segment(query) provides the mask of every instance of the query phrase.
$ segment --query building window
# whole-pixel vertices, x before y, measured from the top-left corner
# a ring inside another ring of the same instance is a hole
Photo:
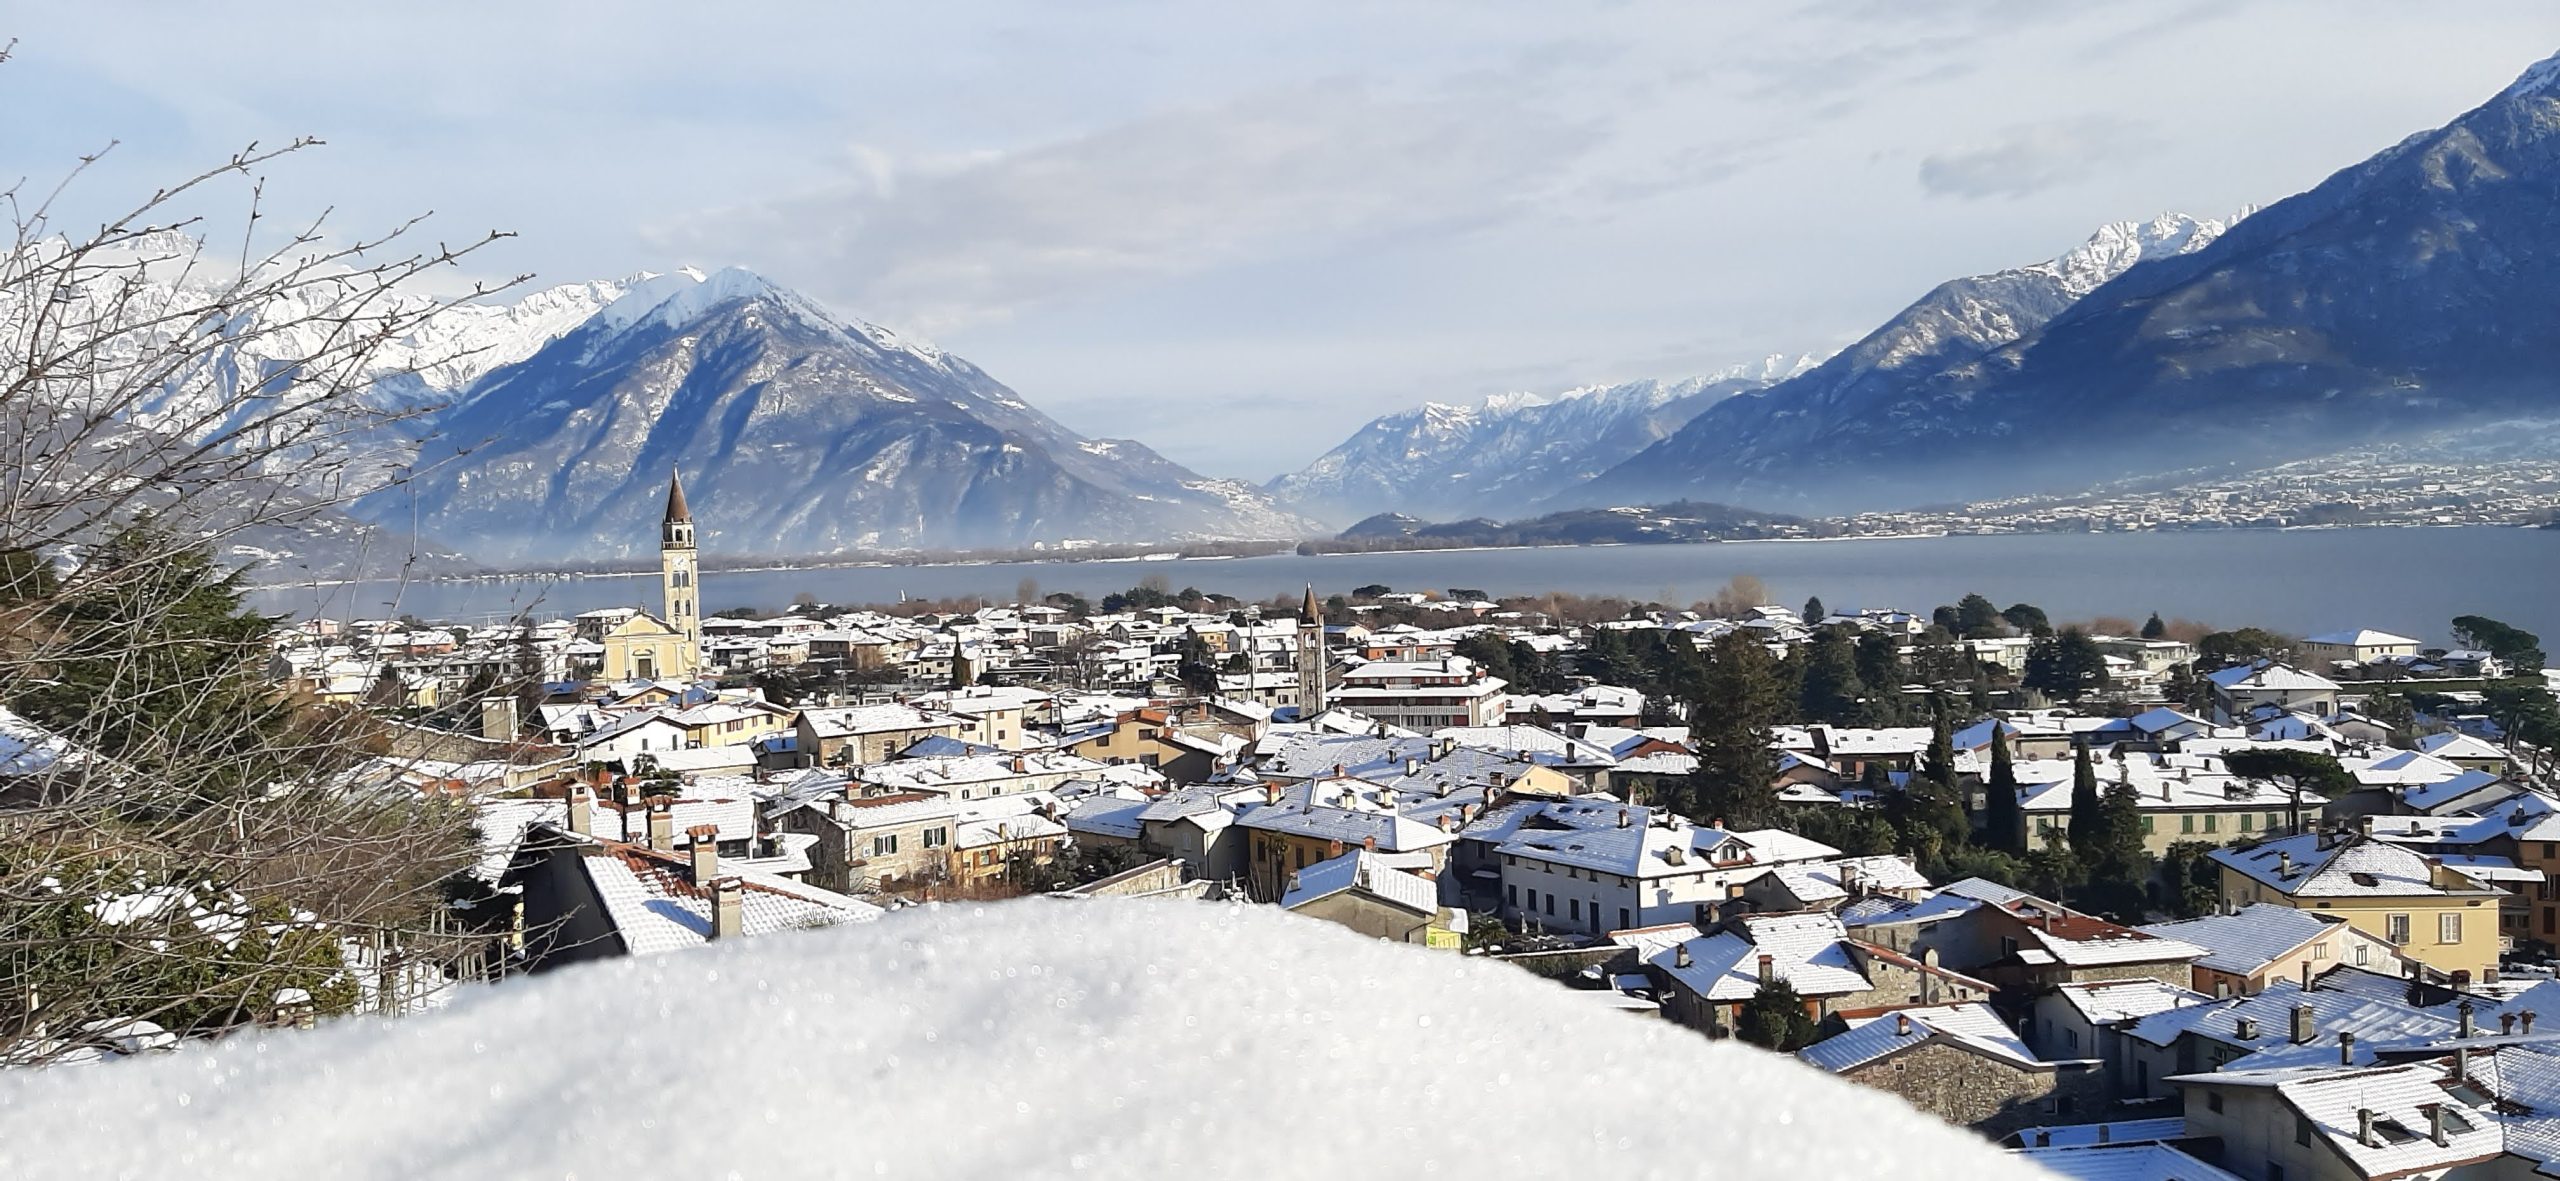
[[[2206,1105],[2208,1110],[2218,1114],[2224,1110],[2224,1102],[2222,1094],[2218,1091],[2206,1091]]]
[[[937,827],[924,830],[922,836],[924,847],[928,849],[946,847],[949,843],[949,829],[945,827]]]
[[[2195,829],[2194,822],[2196,818],[2192,815],[2181,815],[2181,833],[2193,833]]]
[[[2314,1130],[2312,1122],[2306,1117],[2297,1114],[2295,1118],[2294,1133],[2294,1140],[2297,1145],[2310,1146],[2314,1143]]]
[[[2330,950],[2326,942],[2314,944],[2311,953],[2311,958],[2315,960],[2327,960],[2330,955]]]
[[[2147,835],[2155,832],[2155,818],[2149,815],[2141,816],[2141,830]]]
[[[2218,816],[2209,813],[2204,816],[2204,831],[2209,834],[2218,832]]]
[[[1514,907],[1518,906],[1518,887],[1514,884],[1505,886],[1506,903]]]
[[[2461,942],[2462,935],[2461,924],[2462,914],[2453,912],[2439,914],[2438,942],[2444,944],[2457,944]]]
[[[1569,919],[1579,923],[1581,917],[1581,904],[1579,899],[1568,900]]]
[[[872,844],[872,855],[877,856],[894,855],[898,849],[898,842],[896,834],[883,834],[874,836]]]
[[[1621,906],[1618,910],[1618,929],[1627,929],[1632,927],[1629,910]]]
[[[1543,908],[1545,914],[1551,916],[1555,914],[1554,899],[1552,892],[1545,899]]]
[[[2386,939],[2394,945],[2407,945],[2411,940],[2411,916],[2404,913],[2387,914],[2385,919]]]

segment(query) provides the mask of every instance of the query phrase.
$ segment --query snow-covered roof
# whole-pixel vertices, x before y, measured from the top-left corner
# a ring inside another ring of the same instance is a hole
[[[1787,981],[1802,997],[1813,998],[1863,992],[1873,986],[1851,959],[1846,931],[1835,917],[1825,914],[1744,916],[1740,929],[1692,939],[1648,956],[1646,961],[1708,1001],[1745,1001],[1760,987],[1759,956],[1771,956],[1773,977]],[[1691,963],[1679,964],[1679,947],[1686,946]]]
[[[2228,1085],[2270,1086],[2313,1127],[2314,1133],[2365,1177],[2392,1176],[2495,1157],[2505,1150],[2502,1125],[2490,1115],[2449,1099],[2442,1084],[2447,1068],[2432,1061],[2358,1070],[2247,1069],[2235,1064],[2228,1073],[2179,1077]],[[2443,1111],[2448,1143],[2439,1147],[2430,1137],[2430,1109]],[[2374,1136],[2371,1144],[2358,1138],[2365,1112],[2371,1112]]]
[[[2419,640],[2371,629],[2349,629],[2306,637],[2305,643],[2341,647],[2417,646]]]
[[[1427,917],[1439,912],[1438,888],[1434,880],[1388,865],[1383,857],[1362,848],[1315,863],[1296,871],[1279,905],[1290,910],[1336,894],[1355,889],[1364,890],[1398,906]]]
[[[2298,897],[2388,897],[2483,893],[2477,886],[2438,886],[2426,857],[2386,842],[2352,834],[2337,838],[2316,832],[2263,842],[2252,849],[2218,849],[2209,855],[2213,860],[2283,894]]]
[[[617,842],[583,842],[578,858],[630,955],[638,956],[683,949],[710,941],[712,932],[711,891],[692,882],[689,861],[684,855],[656,853],[643,847]],[[736,866],[723,866],[722,874],[741,880],[741,934],[755,936],[808,927],[874,920],[882,909],[854,898]]]
[[[2338,923],[2315,912],[2268,903],[2249,905],[2232,914],[2214,914],[2191,919],[2144,925],[2141,930],[2166,938],[2177,939],[2206,949],[2207,954],[2195,962],[2204,967],[2233,974],[2251,975],[2335,929]]]
[[[1906,857],[1888,854],[1784,865],[1771,871],[1796,899],[1810,904],[1849,896],[1844,886],[1844,875],[1857,886],[1878,890],[1925,890],[1931,884]]]
[[[2327,679],[2280,663],[2262,662],[2222,669],[2209,674],[2208,679],[2223,689],[2292,692],[2335,691],[2339,685]]]
[[[2509,757],[2504,749],[2484,739],[2457,731],[2448,731],[2418,740],[2417,749],[2426,754],[2442,760],[2503,760]]]
[[[2056,1176],[2074,1181],[2241,1181],[2237,1175],[2206,1163],[2173,1146],[2157,1142],[2021,1149],[2015,1154]],[[2151,1122],[2172,1122],[2184,1125],[2182,1120],[2170,1121],[2123,1121],[2118,1127]]]
[[[2123,980],[2060,984],[2055,990],[2058,995],[2094,1025],[2142,1018],[2173,1009],[2205,1003],[2213,998],[2148,977]]]
[[[1987,1005],[1978,1001],[1958,1004],[1900,1009],[1890,1014],[1853,1020],[1846,1031],[1800,1050],[1796,1057],[1812,1066],[1835,1073],[1853,1069],[1916,1046],[1930,1043],[1952,1045],[2020,1069],[2039,1069],[2045,1065]]]

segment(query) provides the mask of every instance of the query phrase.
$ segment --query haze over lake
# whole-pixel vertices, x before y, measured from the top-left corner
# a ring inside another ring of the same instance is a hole
[[[2392,529],[1969,536],[1835,541],[1453,551],[1218,559],[873,567],[707,573],[702,587],[704,607],[779,609],[803,592],[837,605],[976,595],[1007,602],[1027,577],[1044,592],[1068,591],[1096,598],[1155,574],[1180,587],[1258,599],[1314,584],[1327,595],[1374,583],[1416,590],[1481,589],[1498,595],[1562,591],[1688,604],[1740,574],[1762,578],[1776,602],[1792,607],[1817,594],[1832,610],[1891,607],[1923,611],[1977,590],[2001,604],[2032,602],[2060,621],[2100,615],[2186,617],[2225,626],[2258,625],[2301,634],[2362,625],[2445,643],[2453,615],[2484,613],[2547,636],[2560,635],[2560,532],[2493,528]],[[378,617],[406,612],[432,620],[479,622],[527,611],[540,618],[655,601],[658,578],[654,573],[265,589],[253,599],[260,609],[299,616]]]

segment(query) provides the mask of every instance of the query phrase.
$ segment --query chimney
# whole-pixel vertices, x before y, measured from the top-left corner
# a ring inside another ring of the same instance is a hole
[[[1840,889],[1853,900],[1860,896],[1860,874],[1857,866],[1853,863],[1843,863],[1838,868],[1838,876]]]
[[[2524,1035],[2531,1035],[2536,1015],[2535,1011],[2529,1009],[2523,1011],[2520,1015],[2520,1032]]]
[[[1329,859],[1341,856],[1345,852],[1345,847],[1341,841],[1337,839],[1328,841],[1326,857]]]
[[[2290,878],[2293,874],[2292,858],[2289,851],[2279,851],[2278,873],[2280,878]]]
[[[2501,1036],[2508,1036],[2514,1034],[2515,1014],[2511,1013],[2500,1013],[2499,1020],[2501,1031]]]
[[[1896,1036],[1908,1036],[1911,1031],[1910,1021],[1905,1013],[1896,1013]]]
[[[2368,1107],[2360,1107],[2357,1112],[2358,1122],[2357,1140],[2359,1144],[2368,1147],[2377,1147],[2374,1129],[2374,1111]]]
[[[693,881],[698,885],[718,878],[719,857],[717,843],[718,827],[710,824],[697,824],[687,829]]]
[[[2311,961],[2305,960],[2300,967],[2301,979],[2300,986],[2303,991],[2307,992],[2311,990],[2313,977]]]
[[[582,836],[592,835],[592,799],[585,785],[573,785],[569,790],[566,813],[566,824],[571,833]]]
[[[2458,1084],[2467,1084],[2469,1080],[2469,1056],[2470,1052],[2468,1047],[2457,1047],[2453,1061],[2453,1080]]]
[[[1408,777],[1418,776],[1421,766],[1420,759],[1408,758],[1405,762],[1405,769],[1404,774]]]
[[[673,852],[672,797],[656,796],[647,801],[647,828],[648,844],[651,849],[662,852]]]
[[[2449,1139],[2445,1113],[2445,1106],[2442,1101],[2426,1105],[2429,1122],[2429,1137],[2436,1146],[2445,1147],[2449,1145]]]
[[[1017,755],[1011,761],[1011,770],[1017,774],[1027,773],[1027,761],[1025,757]]]
[[[2097,1126],[2096,1137],[2096,1143],[2100,1145],[2111,1143],[2111,1128],[2103,1123]]]
[[[1363,837],[1363,850],[1374,854],[1377,847],[1377,840],[1375,835]]]
[[[712,903],[712,925],[711,938],[715,940],[737,938],[743,934],[743,882],[733,876],[714,879],[709,886]]]
[[[1761,953],[1758,957],[1757,964],[1759,981],[1764,984],[1773,982],[1775,978],[1774,961],[1773,955],[1769,953]]]
[[[2311,1041],[2315,1036],[2313,1007],[2306,1003],[2299,1003],[2293,1007],[2291,1015],[2291,1041],[2295,1044],[2305,1044]]]
[[[1676,946],[1674,961],[1676,967],[1685,969],[1694,965],[1688,945],[1684,942]]]
[[[2341,1031],[2339,1035],[2339,1044],[2340,1062],[2342,1066],[2354,1066],[2354,1052],[2355,1038],[2351,1031]]]
[[[2257,1023],[2252,1017],[2239,1017],[2236,1023],[2236,1036],[2243,1041],[2254,1041],[2258,1034]]]
[[[1617,827],[1623,829],[1630,826],[1630,814],[1628,809],[1621,807],[1617,813]]]
[[[2467,1039],[2475,1036],[2475,1005],[2467,998],[2457,1005],[2458,1021],[2457,1038]]]

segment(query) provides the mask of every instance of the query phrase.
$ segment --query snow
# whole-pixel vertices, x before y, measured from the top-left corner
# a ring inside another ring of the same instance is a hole
[[[21,1176],[436,1178],[668,1176],[1466,1176],[2031,1178],[2039,1173],[1972,1135],[1788,1059],[1608,1009],[1507,965],[1383,943],[1271,910],[1188,903],[1034,899],[985,907],[915,910],[857,928],[782,934],[677,955],[610,961],[498,986],[395,1024],[362,1018],[307,1032],[262,1031],[98,1069],[21,1073],[0,1080],[0,1165]]]

